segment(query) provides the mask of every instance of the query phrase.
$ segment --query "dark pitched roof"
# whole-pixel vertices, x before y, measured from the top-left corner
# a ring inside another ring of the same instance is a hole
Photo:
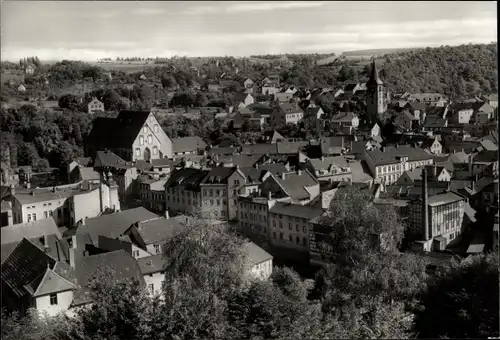
[[[92,124],[92,129],[88,137],[88,143],[104,148],[130,148],[132,144],[137,137],[146,120],[149,115],[150,111],[121,111],[116,118],[99,117],[94,120]]]
[[[276,154],[278,153],[277,146],[276,144],[252,144],[248,145],[243,145],[242,148],[242,154],[258,155],[271,154]]]
[[[272,163],[270,164],[262,164],[258,166],[258,169],[268,171],[275,175],[278,174],[284,173],[288,171],[286,167],[283,163]]]
[[[112,152],[108,150],[103,150],[105,151],[97,151],[95,160],[94,165],[94,167],[98,168],[103,167],[122,167],[127,165],[126,161],[125,161],[121,158]]]
[[[125,279],[125,280],[129,280],[133,279],[144,285],[144,280],[136,260],[124,250],[120,250],[86,257],[75,263],[75,274],[78,287],[74,294],[73,305],[79,305],[91,302],[90,292],[86,285],[91,277],[96,274],[101,270],[106,269],[110,269],[109,274],[101,278],[114,282]]]
[[[200,137],[196,136],[192,137],[187,137],[177,138],[172,140],[173,151],[176,153],[187,152],[191,152],[205,149],[207,145]]]
[[[498,151],[483,150],[476,155],[474,156],[473,161],[475,163],[489,163],[498,162]]]
[[[281,111],[286,114],[299,113],[303,113],[303,111],[299,106],[292,103],[281,103],[279,106],[280,111]]]
[[[201,182],[201,184],[227,184],[227,182],[228,178],[238,169],[235,167],[219,167],[211,169]]]
[[[310,198],[311,194],[304,188],[309,186],[319,185],[315,178],[307,171],[303,171],[299,176],[297,173],[292,173],[286,174],[284,180],[278,176],[274,177],[289,196],[293,199],[298,200],[302,200]]]
[[[280,154],[297,154],[301,149],[309,144],[309,142],[305,141],[301,141],[297,142],[278,142],[276,143],[277,153]]]
[[[305,206],[297,204],[278,202],[276,202],[274,206],[269,210],[272,213],[301,218],[306,218],[304,219],[310,220],[315,217],[320,216],[323,212],[323,210],[309,206]]]
[[[137,263],[142,275],[151,274],[161,272],[166,269],[167,261],[163,254],[158,254],[156,255],[150,256],[137,259]]]
[[[327,154],[341,154],[342,150],[344,147],[344,138],[342,137],[327,137],[325,138],[321,138],[321,150],[322,154],[326,155]]]
[[[221,155],[232,155],[236,153],[237,149],[238,148],[232,147],[214,147],[216,148],[211,148],[208,153],[210,156]]]
[[[2,246],[4,244],[15,242],[20,242],[23,238],[30,239],[43,237],[45,235],[56,235],[59,239],[63,238],[55,222],[52,218],[49,218],[21,224],[17,224],[0,228],[1,237],[0,237]]]
[[[163,241],[174,236],[177,231],[185,230],[185,226],[180,223],[174,219],[167,219],[163,217],[154,219],[137,223],[135,227],[146,245],[147,245]]]
[[[250,265],[256,265],[268,260],[270,260],[274,257],[268,253],[263,249],[252,242],[246,242],[244,246],[247,259]]]
[[[78,227],[76,234],[88,233],[95,244],[97,243],[98,235],[114,238],[118,237],[124,233],[131,225],[139,221],[144,221],[159,217],[155,214],[142,207],[126,210],[107,215],[103,215],[98,217],[86,219],[85,224]]]
[[[199,191],[200,187],[199,186],[201,182],[207,175],[209,171],[208,170],[204,170],[192,168],[185,168],[174,171],[171,175],[165,185],[166,188],[174,188],[180,186],[188,190],[195,191]]]
[[[35,280],[46,271],[47,267],[52,268],[56,262],[54,259],[49,256],[27,239],[23,239],[1,266],[1,279],[18,297],[22,297],[28,292],[25,288],[25,286]]]
[[[394,164],[399,162],[398,157],[408,157],[408,161],[417,161],[424,160],[433,159],[432,155],[431,155],[422,149],[418,148],[413,148],[409,146],[400,146],[398,147],[386,147],[384,151],[378,150],[366,151],[366,154],[371,158],[375,165],[381,165]]]

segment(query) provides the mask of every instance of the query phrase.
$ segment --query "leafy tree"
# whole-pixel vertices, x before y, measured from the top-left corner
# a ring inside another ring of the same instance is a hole
[[[453,265],[448,271],[432,282],[421,303],[422,309],[416,312],[415,329],[419,337],[428,338],[482,338],[499,336],[499,309],[498,305],[499,293],[498,255],[491,252],[488,256],[481,255],[469,257],[461,263]]]
[[[77,111],[80,109],[80,98],[74,95],[70,94],[67,94],[60,97],[58,103],[59,107],[72,110]]]

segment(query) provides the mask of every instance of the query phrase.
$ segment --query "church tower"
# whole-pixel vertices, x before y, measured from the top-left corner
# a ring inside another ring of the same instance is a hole
[[[375,123],[382,113],[386,112],[387,108],[387,102],[385,99],[384,90],[384,86],[378,75],[378,71],[376,67],[375,60],[373,60],[371,71],[369,79],[366,84],[367,90],[367,96],[366,100],[367,106],[367,118],[372,124]]]

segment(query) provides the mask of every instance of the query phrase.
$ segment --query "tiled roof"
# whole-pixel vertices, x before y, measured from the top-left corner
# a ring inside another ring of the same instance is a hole
[[[172,139],[172,145],[174,153],[189,152],[195,152],[199,150],[203,150],[205,149],[207,145],[200,137],[196,136],[192,137],[185,137]]]
[[[192,190],[199,191],[199,186],[202,180],[205,178],[209,171],[208,170],[204,170],[192,168],[185,168],[174,171],[171,175],[165,185],[166,188],[173,188],[178,186],[182,186],[188,190]]]
[[[344,113],[340,113],[334,116],[330,119],[333,122],[352,122],[352,121],[356,116],[357,115],[351,112],[346,112]]]
[[[176,231],[180,231],[186,229],[183,225],[177,221],[173,219],[167,219],[163,217],[158,218],[138,223],[136,227],[138,232],[141,236],[146,245],[147,245],[163,241],[174,236]]]
[[[313,117],[317,117],[318,115],[318,113],[321,109],[321,107],[317,106],[315,107],[308,107],[305,112],[305,116],[307,117],[309,116]]]
[[[468,161],[469,155],[466,153],[462,151],[451,154],[449,157],[449,161],[454,164],[461,164],[468,163]]]
[[[145,123],[149,115],[149,111],[121,111],[117,118],[110,118],[98,117],[93,122],[93,126],[88,138],[88,143],[105,148],[130,148],[137,137],[141,129]]]
[[[346,168],[350,166],[344,156],[336,156],[334,157],[325,157],[317,159],[309,159],[310,162],[315,171],[324,170],[328,170],[332,166],[336,168]]]
[[[97,241],[98,235],[114,238],[118,237],[124,233],[131,225],[137,222],[156,218],[159,216],[142,207],[122,211],[107,215],[103,215],[98,217],[85,219],[85,225],[79,226],[76,232],[78,234],[88,233],[95,244]]]
[[[385,165],[399,163],[398,157],[408,157],[408,161],[419,161],[433,159],[431,155],[422,149],[417,148],[413,148],[409,146],[400,146],[398,147],[386,147],[384,151],[378,150],[367,151],[366,153],[369,158],[373,161],[375,165]]]
[[[143,257],[136,260],[142,275],[146,275],[161,272],[165,269],[167,263],[167,259],[165,258],[163,254],[152,255],[154,256]]]
[[[125,166],[128,164],[124,160],[112,152],[108,150],[104,150],[102,151],[97,151],[95,160],[94,165],[94,167],[98,168],[103,167],[118,167]]]
[[[41,280],[36,279],[29,284],[26,287],[33,297],[36,297],[75,289],[76,285],[72,282],[57,273],[49,268],[47,268],[46,272],[41,276]]]
[[[233,155],[237,150],[237,148],[233,147],[217,147],[215,148],[211,148],[208,153],[210,156],[221,155]]]
[[[321,151],[323,155],[332,154],[339,154],[341,153],[343,148],[344,148],[344,138],[342,137],[327,137],[325,138],[321,138]]]
[[[315,217],[319,216],[323,213],[323,209],[315,208],[309,206],[305,206],[297,204],[285,203],[280,202],[276,202],[274,206],[269,210],[271,214],[272,213],[295,217],[308,219],[309,220]]]
[[[123,250],[120,250],[86,257],[75,263],[75,274],[78,286],[78,288],[74,294],[73,305],[79,305],[91,302],[90,291],[86,286],[89,280],[92,276],[98,274],[99,270],[111,269],[111,271],[101,278],[111,282],[115,282],[123,279],[128,280],[135,279],[144,286],[144,280],[136,260]]]
[[[309,199],[311,196],[309,192],[304,187],[310,187],[315,185],[319,185],[315,178],[307,171],[302,171],[301,176],[296,173],[290,173],[285,175],[285,181],[279,176],[275,177],[278,182],[284,189],[289,196],[293,199],[300,200]]]
[[[370,175],[368,167],[365,165],[364,161],[350,161],[349,165],[351,169],[352,183],[368,183],[372,181],[373,181],[373,177]]]
[[[266,261],[269,260],[273,259],[273,256],[268,253],[263,249],[252,242],[246,242],[244,246],[247,259],[250,265],[256,265]]]
[[[27,204],[38,203],[48,201],[59,200],[63,200],[74,195],[82,193],[89,192],[96,189],[98,187],[91,187],[91,190],[82,189],[77,185],[71,187],[56,189],[55,193],[52,189],[47,188],[22,190],[24,191],[17,190],[14,196],[22,205]]]
[[[155,180],[154,182],[150,183],[150,190],[155,191],[159,191],[164,190],[164,186],[165,184],[168,180],[167,178],[163,178],[159,180]]]
[[[475,155],[472,162],[477,163],[489,163],[498,162],[498,152],[496,151],[490,151],[484,150]]]
[[[238,166],[242,168],[245,167],[249,167],[253,166],[259,161],[262,156],[261,154],[244,154],[242,155],[233,155],[229,156],[219,157],[218,162],[225,163],[232,163],[234,167],[235,166]]]
[[[271,172],[273,174],[280,174],[288,171],[286,167],[283,163],[273,163],[269,164],[262,164],[258,166],[259,171],[260,170],[263,170]]]
[[[437,206],[445,204],[451,203],[462,200],[465,200],[465,198],[461,196],[450,191],[450,192],[435,195],[428,197],[428,205],[433,206]]]
[[[498,146],[492,141],[487,139],[481,141],[481,146],[482,146],[484,150],[491,151],[496,151],[498,150]]]
[[[92,158],[90,157],[80,157],[73,160],[75,162],[79,165],[83,167],[88,167],[92,162]]]
[[[81,175],[82,180],[100,180],[100,174],[91,167],[79,167],[80,177]]]
[[[48,267],[52,268],[56,262],[56,261],[45,253],[31,242],[24,238],[1,266],[1,279],[18,297],[22,297],[28,292],[24,287],[44,273]]]
[[[441,118],[440,116],[428,116],[425,118],[424,127],[429,128],[442,128],[446,126],[446,119]]]
[[[294,154],[298,153],[301,149],[309,144],[309,142],[305,141],[300,141],[298,142],[278,142],[276,143],[277,153],[280,154]]]
[[[242,154],[258,155],[269,154],[277,154],[278,152],[277,145],[275,144],[252,144],[248,145],[243,145],[242,148]]]
[[[290,103],[281,103],[279,106],[280,111],[286,114],[303,113],[303,110],[297,105]]]
[[[57,227],[53,218],[48,218],[31,222],[7,226],[0,228],[1,237],[1,245],[14,242],[20,242],[23,238],[30,239],[35,238],[39,238],[45,235],[56,235],[59,239],[63,238]]]
[[[201,182],[201,184],[227,184],[227,182],[228,178],[238,169],[235,167],[219,167],[211,169]]]

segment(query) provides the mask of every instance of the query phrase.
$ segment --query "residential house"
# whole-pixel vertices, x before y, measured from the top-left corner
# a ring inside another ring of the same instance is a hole
[[[304,117],[304,113],[302,109],[295,103],[282,103],[275,107],[271,119],[271,124],[276,126],[289,124],[293,124],[297,125],[300,120]]]
[[[229,156],[234,155],[237,153],[238,149],[235,147],[212,147],[214,148],[210,148],[208,152],[208,156],[214,158],[218,156]]]
[[[0,227],[2,227],[9,226],[13,224],[13,217],[12,206],[10,202],[6,201],[2,201],[1,204],[1,208],[0,212],[1,214]]]
[[[17,89],[19,93],[20,92],[22,93],[26,92],[26,87],[22,84],[20,84]]]
[[[335,127],[342,127],[346,126],[349,127],[358,128],[359,124],[359,119],[357,115],[351,112],[346,112],[344,113],[340,113],[334,116],[329,120],[330,122],[330,126]]]
[[[341,136],[337,136],[335,137],[321,137],[320,142],[321,154],[326,157],[327,156],[339,156],[345,153],[347,149],[348,145],[344,143],[344,138]]]
[[[499,162],[498,157],[498,151],[490,151],[484,150],[471,157],[473,158],[472,171],[472,175],[490,176],[494,177],[498,176],[498,166]]]
[[[150,179],[146,181],[140,183],[140,193],[143,206],[151,211],[161,213],[165,211],[166,209],[165,191],[164,186],[168,179],[169,178],[163,177],[165,178]]]
[[[432,165],[427,165],[423,167],[425,167],[427,176],[427,182],[451,182],[451,174],[446,168],[442,166]],[[423,168],[419,167],[411,170],[404,171],[395,184],[402,186],[417,186],[422,184],[422,169]]]
[[[235,109],[238,109],[242,107],[247,107],[255,103],[255,99],[254,98],[251,94],[247,93],[239,93],[235,96],[234,101],[234,105]]]
[[[81,157],[79,158],[74,159],[67,165],[67,169],[68,179],[69,183],[77,182],[78,174],[76,174],[78,166],[79,167],[89,167],[92,165],[93,161],[91,157]]]
[[[100,150],[109,150],[128,161],[160,159],[163,158],[172,158],[173,154],[173,148],[172,141],[163,130],[154,115],[148,111],[121,111],[117,118],[112,118],[98,117],[93,122],[93,126],[88,138],[87,144],[85,145],[87,154],[92,158]]]
[[[202,205],[202,194],[200,186],[201,181],[205,178],[209,171],[205,170],[190,168],[184,168],[172,172],[169,178],[165,184],[166,210],[173,213],[193,213],[199,211]]]
[[[420,147],[431,154],[438,155],[442,154],[443,150],[442,144],[439,142],[438,138],[434,137],[435,138],[428,138],[424,140]]]
[[[72,226],[79,220],[85,217],[93,217],[98,215],[108,209],[120,210],[117,186],[113,181],[107,181],[97,185],[87,182],[82,182],[59,187],[30,189],[24,190],[16,190],[12,195],[12,202],[13,220],[15,224],[28,222],[50,218],[55,220],[58,226]]]
[[[89,114],[93,114],[97,112],[104,112],[105,110],[104,103],[100,101],[95,97],[87,104],[87,111]]]
[[[278,176],[271,175],[261,184],[261,191],[264,196],[271,194],[270,198],[289,198],[292,203],[304,205],[310,202],[320,194],[320,188],[319,183],[309,171],[298,170],[296,173],[283,173]]]
[[[400,128],[401,129],[405,132],[410,131],[414,129],[419,120],[412,115],[409,111],[403,111],[395,117],[394,124],[395,126]]]
[[[252,242],[246,242],[244,246],[245,252],[246,257],[249,268],[247,269],[250,276],[255,279],[266,280],[270,278],[272,274],[273,262],[273,256],[268,253],[263,249]]]
[[[494,109],[488,104],[481,101],[476,101],[472,102],[466,101],[468,102],[459,102],[451,104],[448,111],[448,116],[450,120],[454,123],[465,124],[469,124],[475,113],[481,111],[490,115],[493,115]]]
[[[286,138],[284,137],[275,130],[270,130],[272,131],[267,131],[262,134],[262,141],[265,143],[274,144],[278,142],[286,141]]]
[[[62,235],[53,219],[45,219],[26,223],[3,226],[0,228],[1,244],[1,262],[3,263],[19,243],[25,238],[32,241],[40,239],[45,240],[44,238],[52,235],[59,240],[62,239]]]
[[[416,120],[420,122],[424,122],[425,121],[426,111],[426,105],[423,103],[417,101],[413,101],[406,104],[403,108],[404,110],[408,110],[408,111]]]
[[[423,131],[429,131],[433,132],[436,131],[440,131],[448,127],[448,119],[437,116],[426,116],[425,123],[424,121],[423,127]]]
[[[239,167],[216,167],[209,171],[200,183],[200,189],[202,193],[203,211],[207,211],[210,215],[224,219],[231,220],[237,218],[237,198],[241,189],[245,186],[246,177]]]
[[[270,241],[273,246],[279,248],[284,248],[308,254],[309,250],[310,228],[309,221],[313,218],[321,215],[324,210],[303,205],[281,202],[276,202],[269,211],[269,216],[268,220],[270,235]]]
[[[275,96],[280,91],[280,87],[275,84],[264,84],[261,89],[261,93],[264,95]]]
[[[97,217],[82,219],[74,233],[76,236],[86,234],[90,237],[92,244],[97,247],[101,247],[100,240],[100,236],[114,240],[122,235],[135,223],[158,218],[158,215],[155,214],[142,207],[140,207],[103,215]]]
[[[32,75],[34,74],[36,69],[34,65],[30,64],[26,66],[25,71],[26,74]]]
[[[291,93],[282,92],[278,92],[274,94],[274,101],[280,103],[289,103],[293,98],[293,94]]]
[[[193,137],[184,137],[172,139],[172,144],[173,152],[174,156],[191,154],[197,155],[201,152],[204,152],[207,146],[207,145],[198,135]]]
[[[432,165],[434,161],[432,155],[419,148],[413,148],[409,146],[399,146],[395,147],[386,147],[381,150],[376,150],[367,151],[360,157],[365,161],[373,176],[376,183],[381,183],[387,185],[395,183],[405,170],[412,170],[418,167],[426,165]]]
[[[493,109],[497,109],[498,107],[498,94],[489,94],[491,95],[486,95],[481,98],[484,102],[490,105]]]
[[[146,286],[148,291],[152,296],[154,295],[161,294],[163,286],[165,269],[167,262],[167,260],[161,252],[160,254],[143,257],[137,259],[137,263],[140,271],[142,275]]]
[[[352,175],[350,166],[348,162],[344,156],[336,156],[334,157],[322,157],[318,159],[308,159],[305,166],[316,179],[321,182],[325,181],[330,182],[352,182]]]
[[[357,83],[352,83],[345,85],[343,89],[344,95],[346,95],[348,97],[352,97],[356,92],[357,91],[361,89],[361,84]]]
[[[447,97],[441,94],[437,93],[414,93],[416,94],[411,94],[408,96],[408,100],[413,101],[424,104],[428,106],[437,107],[443,107],[447,105],[448,99]]]
[[[324,112],[320,106],[317,106],[313,104],[312,104],[308,106],[305,112],[305,117],[313,117],[317,120],[321,118],[324,113]]]

